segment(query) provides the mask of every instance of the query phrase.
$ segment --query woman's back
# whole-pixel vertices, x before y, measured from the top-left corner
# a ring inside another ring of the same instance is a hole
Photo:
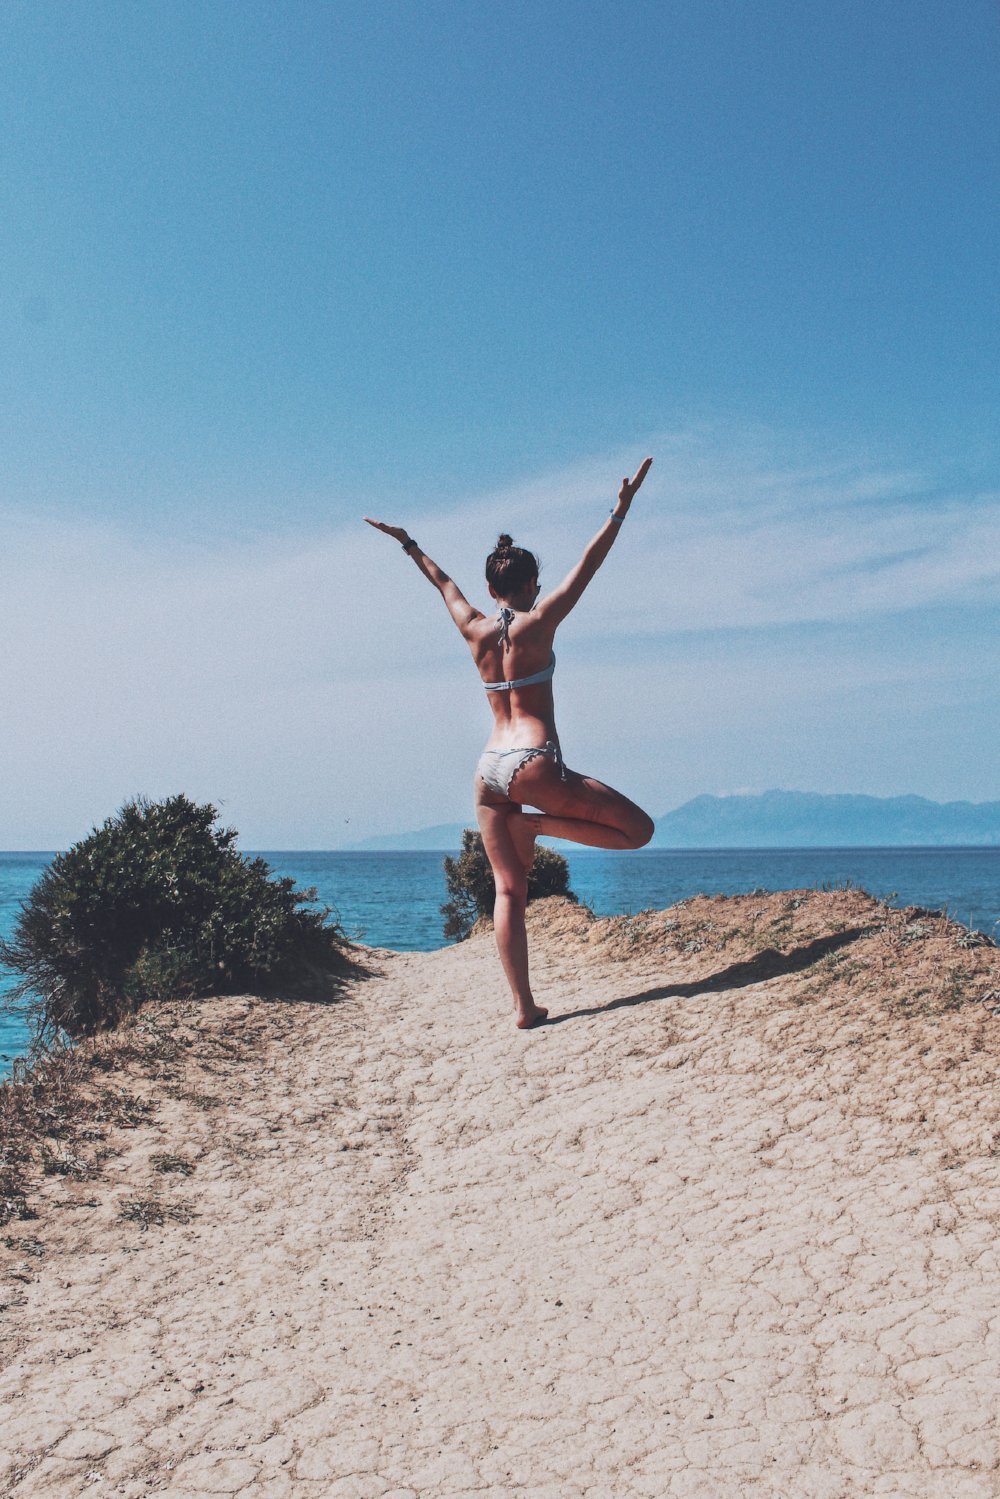
[[[495,727],[514,729],[541,727],[547,734],[554,731],[552,679],[554,627],[535,612],[498,609],[498,613],[479,620],[468,642],[494,715]]]

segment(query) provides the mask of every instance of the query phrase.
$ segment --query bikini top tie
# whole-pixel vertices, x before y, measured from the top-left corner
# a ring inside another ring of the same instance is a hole
[[[515,616],[514,611],[506,606],[501,606],[497,618],[499,629],[499,640],[502,649],[510,647],[509,634],[509,627]]]

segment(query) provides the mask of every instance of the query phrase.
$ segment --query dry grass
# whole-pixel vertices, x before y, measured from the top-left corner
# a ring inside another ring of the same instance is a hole
[[[263,1036],[266,1024],[254,1004],[234,1034],[224,1034],[216,1024],[202,1024],[203,1012],[196,1001],[165,1002],[124,1022],[119,1028],[72,1048],[47,1053],[31,1064],[16,1062],[13,1077],[0,1086],[0,1224],[36,1218],[38,1212],[30,1197],[37,1182],[49,1177],[81,1182],[99,1176],[112,1150],[108,1143],[112,1131],[134,1129],[149,1122],[163,1096],[182,1097],[202,1107],[214,1107],[218,1097],[204,1091],[205,1081],[221,1057],[245,1052]],[[179,1155],[151,1159],[154,1172],[188,1174],[194,1167]]]
[[[872,991],[887,1011],[901,1015],[937,1016],[978,1002],[993,1011],[1000,1010],[1000,949],[985,936],[962,926],[941,913],[914,908],[895,909],[856,889],[825,891],[804,891],[731,897],[697,896],[665,911],[652,911],[596,922],[587,940],[598,943],[613,956],[629,958],[644,954],[659,958],[701,956],[704,962],[715,960],[721,982],[729,968],[745,964],[747,982],[784,972],[796,976],[800,996]]]
[[[88,1176],[99,1164],[95,1145],[102,1142],[111,1123],[132,1123],[137,1102],[132,1095],[93,1086],[92,1043],[77,1050],[56,1052],[40,1059],[32,1068],[16,1064],[13,1079],[0,1085],[0,1137],[3,1143],[0,1158],[0,1223],[36,1216],[28,1201],[28,1186],[37,1175]]]
[[[194,1163],[187,1158],[172,1152],[153,1152],[149,1159],[150,1166],[153,1171],[163,1174],[179,1174],[188,1176],[194,1172]]]
[[[137,1223],[145,1230],[151,1225],[161,1225],[168,1221],[183,1223],[190,1222],[194,1215],[189,1205],[176,1200],[168,1204],[155,1197],[130,1198],[121,1205],[119,1216],[124,1221]]]

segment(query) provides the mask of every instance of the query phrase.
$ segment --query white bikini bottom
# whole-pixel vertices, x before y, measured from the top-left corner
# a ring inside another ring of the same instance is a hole
[[[534,757],[539,755],[551,757],[559,770],[561,779],[566,780],[566,773],[559,746],[556,741],[549,740],[541,747],[520,747],[503,750],[487,749],[482,753],[477,766],[478,775],[490,789],[502,796],[508,796],[511,783],[522,766]]]

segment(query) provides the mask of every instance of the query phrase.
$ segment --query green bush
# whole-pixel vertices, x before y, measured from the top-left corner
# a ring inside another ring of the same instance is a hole
[[[462,851],[457,859],[446,857],[444,863],[447,888],[452,899],[440,908],[445,917],[444,934],[447,939],[463,940],[468,935],[477,919],[482,916],[492,916],[496,895],[494,876],[479,832],[468,828],[463,831]],[[547,896],[562,895],[575,902],[577,898],[569,887],[569,867],[564,857],[547,847],[536,846],[534,862],[528,876],[528,902]]]
[[[290,878],[273,878],[265,861],[237,853],[235,831],[216,827],[217,810],[179,795],[158,803],[132,801],[82,841],[54,859],[25,900],[12,940],[0,943],[0,959],[19,975],[12,1002],[26,1004],[39,1041],[64,1031],[74,1038],[113,1023],[145,1001],[211,993],[332,992],[338,976],[350,968],[349,945],[326,908],[314,908],[315,891],[297,889]]]

